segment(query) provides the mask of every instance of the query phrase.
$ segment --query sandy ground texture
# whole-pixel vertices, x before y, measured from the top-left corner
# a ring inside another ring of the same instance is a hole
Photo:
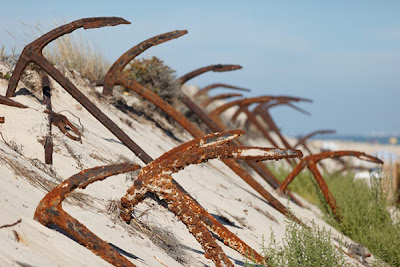
[[[0,104],[0,116],[5,116],[5,123],[0,125],[1,138],[0,143],[0,226],[23,220],[14,226],[0,229],[0,266],[110,266],[107,262],[63,234],[40,224],[33,219],[36,206],[46,193],[63,180],[84,169],[119,162],[134,162],[144,167],[143,162],[128,149],[61,87],[52,80],[52,98],[53,110],[66,116],[82,133],[82,142],[74,141],[66,137],[58,128],[53,126],[54,162],[53,166],[44,165],[43,141],[46,134],[47,117],[40,102],[41,92],[37,79],[34,75],[18,85],[17,94],[13,99],[30,107],[26,110]],[[200,245],[177,218],[155,200],[147,199],[136,207],[134,213],[134,223],[127,225],[119,219],[115,204],[125,193],[137,176],[137,172],[129,174],[113,176],[103,181],[94,183],[84,190],[76,189],[78,193],[64,201],[64,209],[104,240],[119,248],[123,255],[137,266],[213,266],[212,262],[206,259]],[[186,191],[213,215],[227,219],[220,221],[231,231],[256,250],[260,248],[263,235],[268,239],[272,231],[279,242],[283,237],[286,223],[284,216],[274,209],[248,185],[220,161],[212,160],[206,164],[191,166],[172,176]],[[105,113],[151,156],[156,158],[183,142],[191,139],[190,135],[177,128],[171,133],[167,133],[156,123],[139,114],[123,112],[110,104],[109,100],[99,96],[100,88],[93,88],[75,72],[67,72],[66,76]],[[290,202],[291,211],[309,226],[313,220],[318,225],[331,231],[332,238],[342,238],[349,243],[353,243],[322,220],[320,212],[309,203],[305,209]],[[224,251],[235,265],[243,266],[244,257],[218,241]],[[279,195],[260,177],[252,173],[255,178],[282,203],[287,204],[287,200]],[[0,94],[4,96],[7,86],[7,81],[0,78]],[[359,262],[346,256],[349,263],[360,266]]]

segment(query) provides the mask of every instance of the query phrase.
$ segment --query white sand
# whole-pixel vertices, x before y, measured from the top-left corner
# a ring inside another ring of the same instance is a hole
[[[54,144],[54,157],[53,174],[44,165],[44,151],[40,141],[44,138],[47,121],[43,108],[35,98],[24,95],[19,95],[13,99],[29,106],[29,110],[0,105],[0,116],[5,116],[5,123],[0,125],[0,130],[5,140],[16,145],[17,152],[0,140],[1,157],[0,174],[0,225],[9,224],[22,218],[22,223],[12,227],[0,229],[0,266],[17,266],[21,263],[36,266],[110,266],[107,262],[57,231],[45,227],[32,219],[37,205],[47,192],[37,181],[59,183],[55,174],[64,179],[83,169],[123,161],[127,159],[143,166],[144,164],[56,83],[52,82],[53,92],[52,102],[54,111],[69,110],[74,116],[67,112],[60,112],[78,127],[82,124],[84,128],[82,142],[77,142],[69,139],[57,128],[53,126]],[[285,229],[285,217],[270,206],[249,186],[220,161],[214,159],[205,165],[190,166],[183,171],[173,176],[192,196],[212,214],[223,215],[236,225],[226,227],[258,251],[264,236],[268,239],[272,231],[278,241],[282,239]],[[138,266],[182,266],[171,255],[156,245],[148,235],[122,223],[107,213],[107,203],[111,200],[116,200],[123,196],[132,183],[128,175],[117,175],[91,185],[84,190],[76,190],[84,193],[90,201],[86,200],[82,203],[64,203],[64,209],[103,239],[134,255],[139,258],[126,257]],[[78,77],[72,81],[133,139],[150,155],[156,158],[181,143],[168,136],[152,122],[140,117],[133,118],[102,101],[100,103],[83,80]],[[154,226],[164,231],[159,234],[171,234],[184,246],[181,247],[186,266],[195,266],[214,265],[211,261],[205,259],[202,248],[189,233],[184,225],[170,212],[151,200],[146,200],[135,208],[135,216],[144,226]],[[290,207],[296,215],[309,225],[313,220],[320,226],[331,230],[333,238],[341,235],[323,221],[319,211],[311,205],[306,210],[291,203]],[[240,265],[244,257],[218,241],[225,252],[236,265]],[[258,175],[252,174],[261,184],[284,204],[288,201],[279,196]],[[4,95],[7,87],[6,80],[0,80],[0,94]],[[192,138],[187,134],[174,132],[179,139],[186,141]],[[354,260],[348,259],[353,264],[357,264]],[[20,83],[19,88],[26,86]]]

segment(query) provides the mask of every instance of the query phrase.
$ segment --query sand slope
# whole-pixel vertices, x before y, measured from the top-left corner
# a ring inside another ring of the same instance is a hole
[[[44,108],[35,97],[20,93],[13,99],[30,107],[29,110],[0,105],[0,116],[5,116],[5,123],[0,125],[0,130],[5,140],[0,140],[0,225],[9,224],[22,218],[22,222],[12,227],[0,229],[0,266],[73,266],[108,266],[109,264],[93,253],[59,232],[45,227],[32,219],[37,205],[47,192],[62,180],[84,169],[128,160],[143,166],[144,164],[56,83],[52,81],[53,93],[52,102],[54,111],[60,112],[83,131],[82,142],[77,142],[69,139],[57,128],[53,126],[54,146],[54,164],[51,168],[44,164],[44,152],[42,142],[46,132],[47,117],[43,112]],[[124,255],[137,266],[213,266],[213,263],[204,257],[202,248],[190,234],[182,223],[170,212],[151,199],[146,200],[135,209],[136,224],[129,226],[121,222],[113,211],[112,202],[123,196],[137,174],[113,176],[101,182],[94,183],[84,190],[77,190],[82,193],[64,202],[64,209],[84,224],[97,235],[124,251]],[[214,159],[207,164],[192,166],[173,176],[192,196],[212,214],[226,217],[232,223],[225,226],[258,251],[261,244],[263,235],[268,239],[272,230],[279,241],[285,232],[285,218],[270,206],[249,186],[220,161]],[[153,122],[138,115],[127,115],[94,94],[96,89],[92,88],[73,71],[67,74],[81,91],[93,101],[152,157],[156,158],[184,141],[190,140],[191,136],[178,129],[173,132],[175,139],[169,136]],[[296,215],[308,224],[313,220],[320,226],[330,229],[333,237],[340,237],[339,233],[320,219],[320,214],[316,208],[308,204],[308,209],[302,209],[291,202],[290,207]],[[235,264],[239,266],[243,264],[243,256],[217,241]],[[287,200],[277,195],[272,188],[254,173],[253,176],[282,202],[286,204]],[[7,87],[6,80],[0,80],[0,94],[4,95]],[[25,87],[34,92],[27,84],[19,83],[18,90]],[[357,264],[355,260],[348,258],[349,262]],[[38,92],[37,97],[42,98]]]

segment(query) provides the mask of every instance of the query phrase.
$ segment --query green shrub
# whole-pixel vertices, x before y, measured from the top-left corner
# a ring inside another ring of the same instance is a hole
[[[179,97],[181,92],[179,84],[176,79],[175,71],[168,66],[164,64],[164,62],[156,57],[153,57],[149,59],[134,59],[127,67],[124,72],[130,77],[140,84],[156,93],[170,104],[174,104],[175,99]]]
[[[353,172],[342,175],[331,176],[323,174],[325,180],[339,207],[339,213],[342,219],[340,223],[336,221],[330,208],[311,173],[307,170],[303,170],[288,188],[297,193],[310,202],[319,206],[323,213],[327,222],[347,236],[369,249],[371,253],[392,266],[400,266],[400,217],[393,220],[388,210],[389,207],[379,181],[373,180],[371,187],[361,180],[355,180]],[[277,169],[272,170],[279,180],[283,181],[290,172],[282,167]]]
[[[321,230],[317,225],[313,223],[312,226],[307,228],[302,226],[291,220],[287,224],[282,246],[278,244],[272,232],[269,243],[267,247],[264,246],[264,239],[263,242],[263,254],[269,258],[268,263],[271,266],[290,266],[303,266],[307,267],[320,266],[346,266],[343,254],[332,243],[330,237],[330,233],[323,228]],[[245,266],[256,266],[258,265],[246,263]]]
[[[354,180],[353,176],[345,176],[341,177],[333,177],[326,179],[330,190],[336,199],[342,219],[340,223],[335,220],[327,206],[326,201],[320,200],[320,206],[324,213],[327,221],[343,233],[352,239],[362,244],[370,250],[372,254],[386,262],[392,266],[400,266],[400,223],[398,219],[394,221],[389,213],[386,198],[378,181],[373,182],[371,189],[364,181],[358,180]]]

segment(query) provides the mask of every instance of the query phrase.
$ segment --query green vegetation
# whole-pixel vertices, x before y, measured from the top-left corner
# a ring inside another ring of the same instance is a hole
[[[319,189],[310,171],[306,168],[299,173],[289,186],[288,189],[300,195],[305,199],[311,203],[317,205],[319,201],[317,193]],[[275,176],[281,181],[282,181],[287,177],[291,170],[283,167],[279,167],[271,170]]]
[[[278,244],[272,232],[269,243],[267,247],[264,246],[264,239],[262,250],[264,255],[269,258],[268,264],[273,267],[287,266],[291,267],[304,266],[311,267],[316,266],[346,266],[343,254],[331,242],[330,233],[323,228],[321,229],[315,224],[308,228],[301,226],[295,222],[290,220],[286,226],[285,236],[284,236],[282,245]],[[256,264],[252,264],[246,263],[245,266],[257,266]]]
[[[388,204],[379,181],[375,180],[370,188],[363,180],[354,180],[354,174],[350,173],[346,175],[338,175],[334,177],[324,174],[323,176],[329,188],[336,200],[342,220],[339,224],[333,216],[329,206],[325,200],[314,179],[308,170],[304,170],[300,174],[292,183],[289,187],[289,189],[299,194],[312,203],[318,205],[324,214],[326,221],[347,236],[366,247],[374,255],[392,266],[400,266],[400,218],[393,219],[390,214]],[[276,169],[275,174],[282,180],[286,177],[289,172],[283,169]]]
[[[328,186],[335,197],[342,217],[341,223],[336,222],[328,208],[326,202],[320,200],[320,206],[324,213],[327,221],[340,231],[354,240],[362,244],[370,250],[372,254],[386,262],[392,266],[400,266],[400,223],[399,218],[393,220],[388,209],[388,204],[380,184],[376,180],[370,188],[364,181],[356,180],[351,176],[346,177],[339,177],[327,179]]]

